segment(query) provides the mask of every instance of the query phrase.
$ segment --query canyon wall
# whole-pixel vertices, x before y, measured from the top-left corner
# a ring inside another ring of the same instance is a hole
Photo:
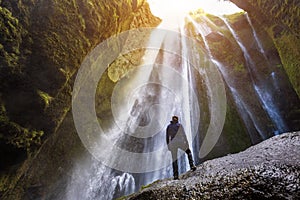
[[[99,43],[111,36],[133,28],[155,26],[161,21],[150,13],[149,6],[145,0],[109,1],[84,0],[60,1],[35,0],[31,1],[24,0],[19,1],[0,0],[0,81],[0,159],[1,180],[0,193],[0,198],[8,188],[12,189],[18,183],[25,187],[26,183],[19,180],[25,173],[44,145],[49,145],[59,132],[58,129],[69,111],[71,106],[71,94],[76,73],[86,55]],[[60,135],[60,139],[66,138],[62,147],[66,148],[79,138],[71,134]],[[24,191],[6,198],[21,199]],[[49,149],[56,148],[50,145]]]

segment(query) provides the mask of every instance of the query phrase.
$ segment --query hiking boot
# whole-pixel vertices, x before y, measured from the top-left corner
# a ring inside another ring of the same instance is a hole
[[[192,166],[191,169],[193,171],[197,170],[196,169],[196,166]]]
[[[174,180],[179,180],[178,176],[174,176]]]

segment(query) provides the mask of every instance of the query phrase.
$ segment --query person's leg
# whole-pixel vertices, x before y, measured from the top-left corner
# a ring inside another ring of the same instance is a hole
[[[177,155],[177,148],[175,151],[175,149],[171,151],[172,155],[172,160],[173,174],[174,180],[178,179],[178,170]]]
[[[187,153],[190,167],[191,170],[195,171],[196,169],[196,167],[195,167],[192,155],[191,150],[188,148],[185,152]]]

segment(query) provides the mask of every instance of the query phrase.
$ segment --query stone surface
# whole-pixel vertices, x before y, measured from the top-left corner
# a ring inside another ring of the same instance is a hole
[[[275,136],[254,146],[253,146],[242,152],[230,155],[205,162],[198,166],[195,172],[190,171],[180,176],[178,180],[169,179],[156,181],[137,193],[125,198],[130,200],[147,199],[158,199],[156,200],[175,199],[295,199],[299,199],[300,195],[300,157],[299,153],[300,147],[300,132],[294,132]]]

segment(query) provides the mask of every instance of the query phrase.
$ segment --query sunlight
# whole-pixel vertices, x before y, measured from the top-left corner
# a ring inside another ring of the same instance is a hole
[[[154,15],[164,19],[167,17],[174,16],[179,17],[186,14],[191,11],[194,11],[200,8],[204,10],[204,12],[216,15],[231,14],[242,11],[242,10],[232,3],[228,1],[220,0],[148,0],[149,5],[151,10]]]

